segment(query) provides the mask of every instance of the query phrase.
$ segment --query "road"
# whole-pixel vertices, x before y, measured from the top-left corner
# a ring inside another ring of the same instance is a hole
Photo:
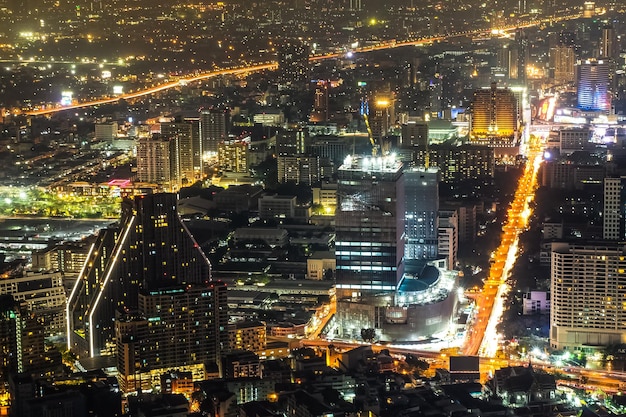
[[[478,355],[488,357],[495,356],[498,346],[498,337],[496,328],[504,308],[503,300],[509,288],[507,282],[508,277],[517,257],[519,234],[526,228],[530,214],[529,204],[532,200],[537,186],[537,177],[542,158],[542,144],[538,138],[533,137],[529,147],[527,164],[522,175],[519,180],[514,198],[508,210],[508,215],[502,232],[500,245],[493,254],[492,263],[488,277],[481,292],[476,299],[477,313],[473,322],[463,351],[465,355]]]
[[[198,74],[194,74],[158,85],[137,91],[92,101],[88,101],[71,105],[36,110],[25,113],[32,116],[48,115],[67,110],[84,108],[114,103],[120,100],[134,99],[164,91],[184,85],[224,75],[237,75],[268,70],[273,70],[278,68],[277,62],[264,62],[266,63],[248,64],[243,66],[219,69]],[[478,30],[454,33],[438,36],[398,41],[394,40],[352,49],[352,53],[361,53],[410,46],[419,46],[438,42],[456,37],[473,37],[491,35],[493,30],[478,29]],[[568,15],[534,20],[523,24],[500,28],[496,31],[496,35],[505,33],[513,30],[566,20],[580,18],[581,14]],[[310,61],[314,62],[322,60],[339,58],[345,56],[345,52],[333,52],[310,57]]]

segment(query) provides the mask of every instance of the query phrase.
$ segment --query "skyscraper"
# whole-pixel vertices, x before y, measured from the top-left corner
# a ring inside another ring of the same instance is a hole
[[[608,112],[611,110],[611,91],[610,87],[611,79],[611,72],[609,62],[604,60],[589,59],[578,63],[578,105],[581,109],[588,110]]]
[[[213,109],[206,109],[201,111],[200,118],[200,130],[201,144],[203,152],[216,154],[218,151],[218,144],[226,140],[228,137],[230,117],[229,115],[229,111],[224,109]]]
[[[404,180],[401,163],[391,156],[369,158],[347,157],[338,172],[338,205],[336,213],[336,279],[338,293],[343,296],[356,297],[384,292],[394,292],[403,274],[404,236]]]
[[[139,306],[139,290],[151,291],[191,284],[202,284],[210,281],[210,264],[176,212],[177,194],[139,195],[132,200],[124,200],[122,218],[119,227],[103,229],[91,249],[86,263],[70,294],[67,307],[68,333],[68,347],[80,355],[96,356],[114,354],[114,319],[117,311],[134,311]]]
[[[607,25],[602,28],[602,31],[599,46],[599,57],[607,59],[616,59],[619,49],[617,45],[618,42],[615,29],[612,25]]]
[[[470,143],[487,145],[493,147],[498,147],[515,146],[517,142],[518,129],[519,125],[519,112],[517,99],[512,91],[506,88],[497,88],[497,83],[492,83],[491,88],[485,88],[475,91],[471,105],[470,136]]]
[[[562,84],[573,83],[575,80],[575,66],[576,62],[575,51],[573,46],[558,45],[550,49],[550,65],[554,72],[553,77],[555,84],[561,85]]]
[[[438,187],[439,183],[439,171],[436,167],[430,168],[421,167],[404,170],[405,232],[406,236],[405,253],[405,260],[422,259],[435,259],[438,254],[438,221],[439,199]]]
[[[173,137],[166,137],[157,134],[150,137],[143,137],[139,139],[137,146],[137,177],[140,182],[144,182],[158,184],[168,191],[179,189],[180,177],[179,167],[177,163],[178,143],[177,139]]]
[[[191,184],[203,178],[203,164],[202,160],[203,150],[200,132],[199,119],[186,119],[181,122],[161,123],[161,136],[177,140],[177,153],[176,158],[182,183]]]

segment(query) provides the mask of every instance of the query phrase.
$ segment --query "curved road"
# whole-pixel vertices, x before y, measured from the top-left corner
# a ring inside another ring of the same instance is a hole
[[[235,75],[276,69],[278,66],[277,62],[269,62],[265,63],[254,64],[238,67],[227,68],[183,77],[176,81],[168,82],[131,93],[123,94],[115,97],[85,102],[67,106],[50,108],[27,112],[27,115],[35,116],[40,115],[47,115],[67,110],[83,108],[113,103],[123,99],[132,99],[153,94],[183,85],[223,75]],[[467,36],[477,36],[491,34],[492,30],[479,29],[479,30],[448,34],[433,37],[399,41],[394,40],[374,45],[355,48],[352,52],[358,53],[389,49],[408,46],[418,46],[456,37]],[[566,16],[547,18],[526,23],[498,29],[499,33],[505,32],[521,28],[536,26],[548,23],[579,18],[582,14],[575,14]],[[310,61],[317,61],[338,58],[345,55],[343,53],[329,53],[310,57]]]

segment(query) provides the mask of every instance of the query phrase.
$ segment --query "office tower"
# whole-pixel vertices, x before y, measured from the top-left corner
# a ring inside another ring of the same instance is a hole
[[[210,265],[204,254],[176,212],[177,194],[138,195],[132,200],[125,200],[122,204],[122,216],[119,227],[112,227],[101,231],[88,256],[88,260],[80,274],[70,294],[67,307],[68,332],[68,348],[82,356],[87,355],[91,357],[115,353],[113,318],[118,310],[133,311],[139,306],[139,289],[149,291],[189,284],[200,284],[210,280]]]
[[[199,124],[202,150],[205,154],[214,155],[218,152],[218,144],[228,138],[230,115],[228,110],[222,109],[206,109],[201,111],[200,116],[200,126]]]
[[[495,156],[494,149],[482,146],[465,144],[467,145],[457,146],[449,144],[439,144],[435,145],[430,145],[428,149],[418,149],[415,153],[414,161],[417,165],[426,166],[438,167],[440,172],[441,178],[444,182],[460,181],[470,179],[480,179],[493,178],[495,170]]]
[[[309,59],[309,46],[304,42],[297,40],[285,40],[279,49],[278,54],[279,89],[302,89],[306,88],[309,82],[309,74],[310,70]]]
[[[492,83],[491,88],[485,88],[475,91],[471,105],[470,134],[470,143],[498,147],[516,146],[517,141],[519,118],[518,101],[513,92],[507,88],[497,88],[497,83]]]
[[[168,190],[178,190],[180,177],[178,167],[176,163],[177,145],[176,139],[157,135],[150,137],[140,137],[137,146],[137,177],[140,182],[150,183],[159,185]]]
[[[226,296],[226,286],[220,282],[211,282],[204,284],[191,284],[148,289],[141,289],[138,295],[138,308],[122,315],[116,320],[117,364],[119,375],[120,388],[125,392],[137,391],[139,388],[146,389],[159,383],[161,375],[169,370],[192,372],[193,381],[205,380],[205,367],[217,365],[221,352],[228,349],[228,318]]]
[[[618,43],[615,29],[612,25],[608,25],[603,27],[599,44],[599,58],[611,59],[615,60],[619,51],[617,44]]]
[[[221,171],[238,173],[247,173],[249,168],[249,143],[245,141],[228,141],[218,144],[218,158],[219,168]]]
[[[180,175],[182,185],[188,184],[190,185],[203,178],[203,163],[202,159],[203,151],[200,135],[199,119],[186,119],[182,122],[166,123],[161,123],[161,136],[167,138],[177,140],[177,150],[176,161]]]
[[[589,59],[578,63],[578,107],[585,110],[609,112],[611,109],[611,92],[610,90],[611,76],[610,66],[608,61],[604,60]]]
[[[604,178],[604,199],[603,222],[603,238],[607,240],[626,240],[626,229],[625,224],[626,220],[626,177],[608,178]]]
[[[439,195],[438,191],[439,181],[439,168],[420,168],[411,168],[404,171],[405,233],[406,237],[405,250],[405,260],[424,259],[435,259],[438,254],[438,223]]]
[[[599,242],[578,244],[562,243],[553,243],[551,258],[551,292],[550,343],[552,348],[568,351],[626,343],[626,309],[623,304],[626,294],[624,283],[626,279],[626,245],[615,242]]]
[[[338,171],[338,204],[336,214],[336,279],[339,296],[358,298],[363,295],[394,292],[403,274],[404,236],[404,180],[401,163],[391,156],[384,157],[362,158],[348,156]]]
[[[575,51],[573,46],[558,45],[550,49],[550,67],[554,72],[553,74],[554,84],[561,85],[575,82],[575,70],[576,60]]]
[[[407,148],[409,149],[417,146],[425,149],[428,147],[429,129],[427,122],[420,122],[410,121],[402,125],[401,130],[401,135],[400,144],[402,148]]]

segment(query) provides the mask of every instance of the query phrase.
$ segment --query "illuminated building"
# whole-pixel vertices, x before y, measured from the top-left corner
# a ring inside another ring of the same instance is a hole
[[[330,82],[323,80],[319,80],[316,84],[314,95],[314,99],[313,110],[311,115],[309,119],[312,122],[325,122],[329,120],[329,98]]]
[[[405,249],[405,260],[416,259],[436,259],[438,254],[438,223],[439,195],[438,191],[439,181],[439,168],[425,168],[421,167],[404,170],[405,233],[406,238]]]
[[[598,242],[577,244],[563,243],[553,243],[551,259],[551,289],[550,342],[552,348],[570,351],[580,350],[590,352],[606,346],[626,343],[626,307],[622,304],[626,296],[626,289],[623,284],[626,279],[626,247],[623,243],[613,242]]]
[[[576,57],[574,48],[572,46],[558,45],[550,49],[550,65],[554,72],[553,78],[556,85],[561,85],[575,82],[575,73]]]
[[[430,145],[428,149],[418,149],[415,153],[414,161],[418,165],[426,166],[427,162],[429,166],[439,168],[441,180],[447,182],[471,179],[476,179],[493,178],[495,170],[495,156],[494,149],[482,146],[474,145],[468,145],[456,146],[448,144],[442,144],[438,145]]]
[[[193,381],[205,380],[205,365],[218,363],[221,352],[228,349],[228,343],[226,287],[223,283],[214,281],[204,284],[192,284],[140,290],[138,297],[138,307],[135,311],[125,313],[115,320],[118,378],[122,391],[129,392],[149,388],[160,381],[160,376],[167,371],[174,370],[191,372]]]
[[[243,141],[226,141],[228,142],[223,142],[218,145],[218,162],[221,171],[240,173],[247,173],[249,164],[248,162],[249,146],[247,142]]]
[[[137,145],[137,178],[141,182],[158,184],[168,190],[178,190],[180,181],[180,172],[178,168],[176,155],[177,153],[177,142],[175,138],[164,137],[157,135],[150,137],[140,138]]]
[[[294,89],[304,88],[308,85],[310,68],[309,61],[309,47],[303,42],[293,40],[283,42],[278,52],[279,89],[295,88]]]
[[[608,113],[611,109],[611,93],[610,88],[611,78],[611,74],[609,62],[604,60],[591,59],[579,62],[578,67],[578,107],[584,110],[601,111]]]
[[[186,119],[182,122],[170,123],[161,123],[161,136],[168,138],[174,138],[177,142],[177,155],[176,160],[180,177],[183,183],[191,184],[203,178],[203,160],[202,162],[203,150],[200,134],[199,119]]]
[[[42,319],[45,326],[46,336],[57,336],[64,333],[65,324],[64,320],[65,314],[65,305],[66,295],[63,283],[63,278],[61,272],[46,272],[40,273],[30,272],[26,272],[19,276],[0,277],[0,295],[11,295],[17,302],[24,302],[28,312],[35,314]]]
[[[336,225],[336,280],[338,293],[358,296],[362,294],[384,292],[391,293],[395,291],[403,273],[402,259],[404,254],[404,207],[403,194],[404,180],[401,163],[390,156],[369,158],[347,157],[338,172],[338,204],[335,217]]]
[[[229,324],[228,328],[229,340],[229,348],[233,350],[246,350],[256,352],[260,352],[266,348],[266,326],[264,322],[252,321],[245,321]]]
[[[369,106],[369,122],[372,138],[378,146],[383,146],[381,139],[388,135],[395,122],[395,115],[394,102],[391,98],[379,97]]]
[[[304,129],[288,129],[280,132],[276,138],[276,152],[278,156],[289,156],[305,154],[306,152],[309,141],[309,137],[308,132]]]
[[[228,110],[222,109],[203,109],[200,114],[200,128],[201,145],[204,153],[217,153],[219,143],[226,140],[228,136],[230,119]]]
[[[135,311],[139,305],[139,290],[147,292],[189,284],[201,284],[210,281],[210,264],[176,212],[177,194],[138,195],[132,200],[125,200],[122,204],[122,215],[120,226],[101,230],[89,253],[87,261],[69,296],[67,308],[68,348],[80,355],[93,357],[115,353],[114,324],[113,318],[118,310]]]
[[[518,51],[517,56],[517,78],[522,84],[526,84],[527,74],[527,70],[529,58],[529,47],[530,45],[528,37],[523,29],[517,29],[515,36],[516,46]]]
[[[591,136],[591,132],[589,128],[571,128],[567,129],[560,129],[559,132],[560,154],[563,155],[570,154],[575,151],[589,149],[594,147],[594,145],[590,143]]]
[[[611,25],[607,25],[602,28],[602,32],[599,47],[599,57],[604,58],[612,59],[616,59],[618,52],[619,52],[617,36],[616,35],[615,28]]]
[[[118,126],[116,122],[110,123],[99,123],[95,124],[95,135],[94,137],[96,141],[101,141],[110,142],[114,140],[117,136]]]
[[[439,214],[438,241],[438,254],[440,258],[446,258],[448,267],[452,268],[456,265],[458,252],[459,238],[459,222],[457,210],[440,210]]]
[[[45,338],[47,334],[44,321],[40,315],[27,306],[24,301],[20,302],[16,300],[10,294],[1,294],[0,299],[0,383],[8,383],[9,373],[13,374],[24,373],[38,375],[42,374],[52,375],[58,371],[60,375],[62,370],[60,354],[55,350],[48,352],[45,345]]]
[[[517,140],[519,121],[518,101],[514,94],[510,89],[502,88],[497,88],[497,83],[492,83],[491,87],[478,90],[474,92],[471,108],[470,133],[470,143],[476,144],[487,145],[491,147],[511,147],[517,145]]]
[[[296,155],[290,156],[277,156],[278,172],[278,182],[281,183],[293,182],[299,184],[312,185],[320,180],[320,165],[318,156]]]

